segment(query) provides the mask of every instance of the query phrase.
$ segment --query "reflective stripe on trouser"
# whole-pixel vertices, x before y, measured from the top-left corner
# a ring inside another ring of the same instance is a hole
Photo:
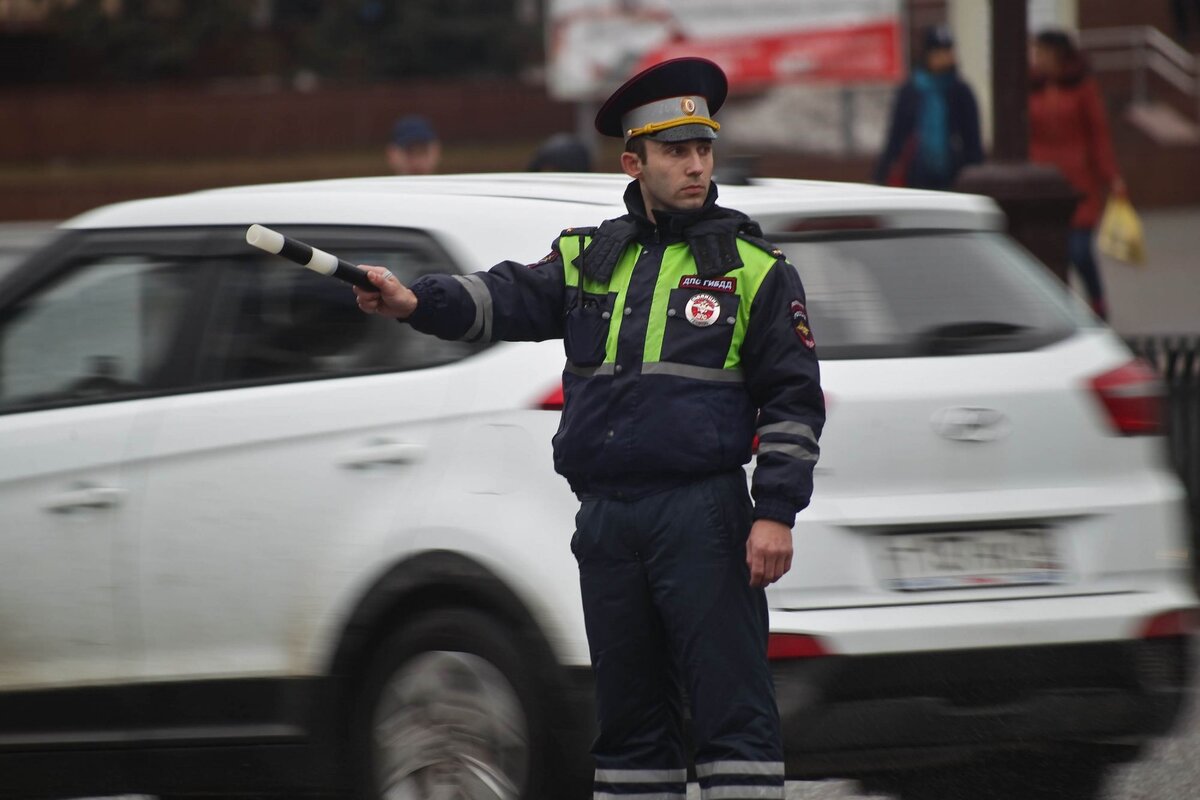
[[[751,506],[744,473],[738,470],[637,499],[584,498],[571,547],[578,561],[586,626],[596,682],[596,703],[599,731],[592,750],[596,763],[595,798],[673,796],[683,788],[668,781],[626,781],[613,778],[641,772],[643,778],[685,768],[687,761],[682,734],[681,686],[686,688],[692,714],[691,730],[697,765],[711,765],[702,785],[712,798],[783,798],[782,752],[778,711],[766,656],[767,612],[764,590],[750,588],[744,548],[751,522]],[[730,765],[767,765],[733,772]]]
[[[784,762],[723,760],[725,761],[697,762],[696,769],[700,784],[702,800],[750,800],[754,798],[782,798],[784,794]]]
[[[675,769],[597,769],[595,773],[593,800],[678,800],[684,800],[686,796],[687,777],[685,768]]]

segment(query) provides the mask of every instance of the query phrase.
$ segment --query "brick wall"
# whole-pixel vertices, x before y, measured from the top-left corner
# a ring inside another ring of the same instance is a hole
[[[455,84],[421,83],[322,89],[310,92],[192,89],[185,88],[98,91],[54,90],[0,91],[0,162],[27,164],[52,160],[149,159],[274,155],[382,146],[396,117],[405,112],[425,113],[445,140],[533,139],[574,126],[573,110],[569,105],[548,100],[543,89],[508,81],[483,81]]]

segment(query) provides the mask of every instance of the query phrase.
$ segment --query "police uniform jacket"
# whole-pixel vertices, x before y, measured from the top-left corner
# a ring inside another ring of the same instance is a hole
[[[636,180],[624,193],[628,213],[594,228],[567,229],[555,240],[551,253],[533,266],[504,261],[490,270],[466,276],[425,275],[412,286],[419,305],[408,321],[415,329],[447,339],[524,341],[563,337],[567,360],[563,376],[564,410],[553,444],[555,468],[580,496],[636,497],[747,464],[759,439],[752,489],[756,516],[792,525],[796,512],[808,505],[824,414],[817,359],[799,275],[779,250],[762,240],[758,225],[741,213],[718,206],[714,184],[703,208],[688,212],[654,211],[656,223],[647,216]]]

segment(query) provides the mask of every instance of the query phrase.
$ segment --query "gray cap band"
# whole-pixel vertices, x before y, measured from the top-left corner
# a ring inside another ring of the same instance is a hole
[[[622,116],[621,121],[626,141],[638,130],[648,125],[669,125],[664,128],[644,134],[638,134],[665,141],[675,141],[698,138],[717,139],[716,130],[701,120],[711,121],[706,98],[699,95],[687,95],[657,100],[633,109]],[[677,121],[675,125],[668,124]]]

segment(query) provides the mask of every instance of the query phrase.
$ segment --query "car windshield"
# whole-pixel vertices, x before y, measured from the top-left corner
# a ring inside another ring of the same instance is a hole
[[[1048,345],[1070,336],[1078,328],[1098,324],[1056,280],[1048,270],[1003,234],[972,232],[889,233],[880,235],[824,236],[784,241],[781,245],[801,275],[806,290],[809,314],[821,359],[890,358],[1026,351]]]

